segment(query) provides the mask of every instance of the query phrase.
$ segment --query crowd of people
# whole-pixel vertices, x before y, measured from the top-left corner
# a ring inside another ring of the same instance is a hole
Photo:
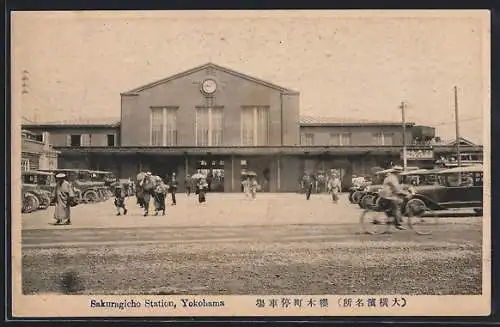
[[[338,172],[332,169],[329,174],[322,175],[322,178],[325,182],[326,190],[332,197],[332,201],[337,204],[339,197],[339,193],[341,192],[342,188],[340,177]],[[318,189],[318,184],[319,182],[317,176],[313,174],[308,173],[305,170],[301,182],[301,187],[306,196],[306,200],[309,200],[314,188]]]
[[[178,188],[178,182],[176,174],[174,173],[164,179],[148,171],[139,173],[134,180],[131,178],[120,183],[116,183],[113,190],[114,196],[114,204],[117,216],[126,215],[128,211],[126,204],[126,198],[135,195],[137,205],[144,209],[144,216],[148,216],[150,209],[150,203],[153,199],[154,211],[154,215],[165,215],[167,198],[170,192],[171,198],[171,205],[177,205],[176,196]],[[56,174],[55,203],[55,207],[54,218],[57,224],[71,224],[70,213],[71,207],[77,205],[76,195],[71,184],[67,181],[64,173]],[[194,192],[197,196],[198,203],[206,203],[206,193],[210,191],[210,186],[207,180],[207,176],[199,172],[191,176],[187,175],[184,182],[185,190],[188,197]],[[258,182],[256,174],[248,173],[243,176],[242,184],[243,192],[248,199],[256,199],[256,196],[261,187]],[[335,204],[338,200],[338,195],[341,191],[341,184],[339,174],[333,171],[328,175],[327,182],[327,190],[332,195],[332,199]],[[311,174],[305,173],[301,182],[306,195],[306,199],[309,200],[316,181]]]

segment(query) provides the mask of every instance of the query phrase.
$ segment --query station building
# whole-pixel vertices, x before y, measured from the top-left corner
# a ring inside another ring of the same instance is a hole
[[[402,162],[403,127],[401,122],[381,121],[354,121],[341,118],[300,116],[299,92],[212,63],[208,63],[183,72],[121,93],[121,117],[109,120],[97,117],[91,120],[44,123],[26,123],[22,126],[33,133],[49,135],[51,144],[59,151],[59,167],[104,170],[112,171],[121,178],[133,177],[140,171],[148,170],[163,177],[175,172],[180,179],[199,170],[212,171],[223,177],[216,191],[239,192],[241,188],[241,171],[254,170],[265,192],[294,192],[304,171],[311,173],[336,169],[341,172],[344,187],[350,186],[352,174],[367,174],[373,166],[385,167]],[[455,144],[432,144],[436,129],[408,122],[405,127],[409,166],[432,167],[437,159],[447,158],[455,153]],[[482,147],[463,140],[461,151],[477,157],[482,155]]]

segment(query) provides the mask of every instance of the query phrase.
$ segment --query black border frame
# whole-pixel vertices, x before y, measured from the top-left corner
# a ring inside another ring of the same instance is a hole
[[[499,45],[500,25],[500,2],[493,1],[450,1],[426,0],[410,2],[396,1],[337,1],[335,5],[326,1],[313,3],[309,1],[300,3],[289,1],[247,1],[238,3],[230,1],[213,1],[209,3],[200,1],[170,1],[166,2],[146,0],[138,2],[130,0],[126,1],[72,0],[71,2],[52,0],[22,0],[18,1],[7,1],[5,15],[6,20],[5,41],[5,95],[4,135],[6,156],[4,163],[5,207],[4,251],[6,263],[2,272],[5,301],[5,312],[3,316],[4,321],[33,323],[38,322],[42,324],[55,325],[64,322],[72,322],[72,325],[79,325],[86,322],[127,323],[134,325],[152,323],[197,323],[205,325],[210,322],[221,324],[266,323],[303,323],[310,324],[339,323],[350,324],[385,323],[408,324],[413,323],[462,325],[463,324],[491,324],[498,321],[499,297],[499,284],[493,276],[500,276],[498,253],[493,250],[498,247],[498,240],[493,233],[499,229],[499,221],[494,219],[499,208],[493,204],[491,224],[492,239],[492,314],[488,317],[399,317],[281,317],[183,317],[95,318],[91,319],[83,317],[65,318],[13,318],[11,308],[11,285],[10,262],[11,256],[10,191],[10,174],[11,168],[10,151],[11,147],[10,136],[11,119],[10,114],[10,12],[16,10],[173,10],[226,9],[239,10],[290,9],[417,9],[490,9],[491,26],[491,108],[500,108],[498,92],[498,66],[494,59],[500,57]],[[498,159],[495,155],[497,146],[496,142],[491,142],[492,204],[499,203],[496,188],[499,175],[493,167],[497,167]],[[500,115],[500,109],[491,111],[491,140],[500,139],[500,133],[494,129]]]

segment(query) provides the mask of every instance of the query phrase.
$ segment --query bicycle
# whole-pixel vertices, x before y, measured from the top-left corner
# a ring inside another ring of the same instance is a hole
[[[375,235],[390,233],[391,226],[396,226],[396,220],[393,214],[392,205],[391,201],[383,198],[378,198],[376,204],[364,210],[360,217],[360,224],[363,231],[368,234]],[[402,193],[401,195],[401,204],[400,202],[403,222],[406,221],[406,225],[418,235],[428,235],[432,234],[432,229],[435,217],[426,217],[425,214],[428,210],[423,202],[417,199],[411,200],[411,193]]]

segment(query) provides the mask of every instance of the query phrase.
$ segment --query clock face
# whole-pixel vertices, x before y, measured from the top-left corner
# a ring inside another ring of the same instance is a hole
[[[202,91],[207,94],[211,94],[215,92],[217,88],[217,86],[216,82],[212,79],[206,79],[202,84]]]

